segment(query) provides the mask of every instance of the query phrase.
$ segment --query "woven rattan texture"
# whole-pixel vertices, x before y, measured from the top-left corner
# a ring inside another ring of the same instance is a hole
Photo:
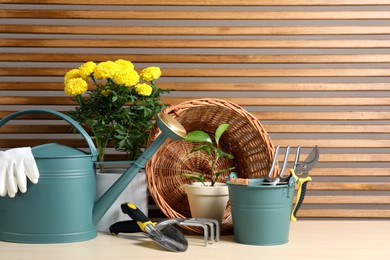
[[[220,124],[225,123],[231,124],[228,131],[223,134],[220,141],[224,150],[235,155],[234,160],[222,160],[217,169],[224,169],[230,166],[235,166],[235,171],[239,177],[248,178],[256,178],[265,176],[269,171],[274,152],[274,148],[268,135],[257,118],[236,104],[221,99],[197,99],[169,107],[163,111],[173,116],[184,126],[187,131],[202,130],[212,135]],[[187,218],[191,217],[188,201],[183,185],[191,181],[182,176],[182,172],[202,172],[207,174],[211,171],[208,159],[202,152],[193,153],[189,152],[197,144],[181,141],[167,140],[147,163],[146,168],[147,181],[151,195],[164,214],[170,218]],[[230,207],[228,205],[221,228],[223,233],[231,233],[233,230]],[[152,130],[149,140],[150,144],[160,133],[156,125]],[[220,176],[219,181],[224,182],[226,176]],[[200,231],[195,228],[188,228],[196,232]]]

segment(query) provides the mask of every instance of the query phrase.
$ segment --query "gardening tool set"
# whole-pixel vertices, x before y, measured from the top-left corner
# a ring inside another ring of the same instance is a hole
[[[5,117],[0,122],[0,127],[13,118],[27,114],[47,113],[63,119],[76,129],[88,144],[90,153],[53,143],[32,147],[31,151],[39,171],[39,184],[28,186],[28,193],[22,186],[24,194],[7,193],[14,196],[7,197],[4,190],[0,199],[0,240],[13,242],[34,243],[55,243],[84,241],[96,237],[96,224],[137,173],[167,139],[180,140],[186,137],[186,130],[176,119],[167,114],[160,113],[156,121],[161,132],[142,154],[107,191],[95,203],[95,168],[97,157],[97,151],[92,140],[84,129],[69,117],[57,111],[42,109],[35,109],[16,112]],[[311,179],[309,172],[319,160],[319,147],[315,146],[304,161],[299,162],[300,146],[297,147],[294,163],[289,175],[285,175],[291,146],[287,146],[281,168],[276,177],[274,174],[280,149],[279,145],[275,150],[273,160],[268,173],[264,178],[251,179],[239,178],[233,172],[227,181],[231,206],[236,241],[251,244],[276,244],[285,243],[288,239],[288,226],[285,215],[294,222],[297,212],[302,204],[306,192],[307,184]],[[122,211],[130,216],[133,220],[114,223],[110,228],[111,234],[141,232],[169,251],[184,252],[188,247],[188,241],[178,227],[203,227],[204,245],[220,240],[221,225],[217,220],[193,218],[188,219],[172,218],[156,223],[150,221],[134,204],[124,202],[121,206]],[[271,220],[277,221],[276,225],[280,232],[266,230],[273,225],[267,222]],[[298,186],[297,201],[291,210],[296,183]],[[266,222],[257,230],[256,224]],[[284,233],[282,238],[273,234]],[[268,235],[264,241],[263,234]],[[276,209],[269,211],[270,206]]]
[[[296,221],[296,215],[303,202],[308,182],[312,180],[308,173],[315,165],[319,158],[319,149],[316,145],[307,157],[303,162],[299,162],[301,147],[297,147],[293,166],[290,170],[290,176],[284,176],[290,150],[290,146],[286,147],[285,153],[281,168],[277,176],[273,177],[278,155],[281,149],[278,145],[275,150],[273,161],[268,174],[265,178],[257,179],[239,179],[235,173],[230,174],[230,180],[226,181],[230,185],[232,209],[238,212],[233,213],[233,221],[240,222],[235,224],[235,235],[237,241],[249,244],[278,244],[285,243],[288,239],[288,219],[284,218],[284,214],[293,221]],[[122,212],[128,214],[133,220],[122,221],[114,223],[110,228],[110,232],[114,235],[121,233],[126,233],[143,232],[150,238],[163,247],[171,251],[178,252],[183,252],[187,250],[188,246],[188,242],[182,232],[174,226],[189,226],[202,227],[204,231],[204,243],[206,247],[209,242],[219,241],[220,231],[220,226],[218,221],[211,219],[198,219],[192,218],[188,219],[174,218],[164,220],[157,223],[151,221],[134,205],[130,203],[125,203],[121,205]],[[251,230],[256,230],[256,225],[249,224],[243,226],[243,222],[250,223],[254,215],[253,222],[261,222],[261,219],[265,217],[264,225],[269,225],[271,220],[279,219],[277,224],[280,225],[271,233],[267,233],[264,226],[252,236]],[[245,201],[249,206],[252,202],[261,204],[256,207],[263,207],[261,200],[268,200],[265,204],[265,208],[270,207],[275,208],[271,211],[264,209],[249,215],[254,210],[249,207],[245,209],[245,214],[237,211],[236,207],[242,208],[241,202]],[[251,193],[255,187],[265,188],[261,193],[263,198],[257,198],[254,192],[247,198],[241,196],[249,190],[241,190],[236,193],[237,186],[248,186]],[[291,210],[294,189],[296,184],[298,184],[297,202],[296,202],[293,210]],[[280,198],[274,198],[280,189],[285,190]],[[268,234],[266,238],[262,238],[261,232]],[[275,202],[277,206],[271,204]]]
[[[268,174],[265,178],[249,179],[237,178],[237,175],[235,173],[231,173],[229,183],[235,185],[245,185],[249,186],[264,185],[269,185],[273,186],[278,185],[287,185],[292,177],[298,185],[297,201],[291,215],[291,220],[296,222],[296,215],[299,209],[303,202],[307,187],[307,183],[313,179],[309,175],[309,171],[314,168],[319,159],[319,147],[316,145],[311,151],[307,157],[303,162],[299,163],[301,148],[299,145],[296,149],[296,153],[293,166],[288,177],[284,177],[284,172],[287,164],[290,147],[291,146],[287,146],[284,158],[281,169],[277,177],[273,177],[275,165],[276,165],[278,155],[279,155],[280,148],[278,145],[275,149],[274,158],[270,170]]]
[[[276,177],[274,177],[274,171],[280,148],[276,147],[272,164],[268,175],[263,178],[250,179],[240,178],[234,173],[230,174],[230,179],[226,182],[228,183],[234,230],[234,238],[236,242],[254,245],[276,245],[283,244],[288,242],[290,221],[296,221],[296,215],[303,202],[307,186],[307,182],[312,180],[308,174],[318,161],[319,157],[319,149],[316,145],[303,162],[299,162],[301,148],[297,146],[294,164],[288,176],[284,176],[284,171],[286,167],[290,147],[287,146],[281,169]],[[295,187],[298,183],[298,188],[297,199],[293,210],[292,208]]]

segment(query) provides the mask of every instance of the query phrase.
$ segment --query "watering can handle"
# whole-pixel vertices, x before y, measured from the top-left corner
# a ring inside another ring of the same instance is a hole
[[[76,128],[79,133],[81,134],[88,144],[90,151],[92,155],[92,160],[95,161],[97,160],[97,156],[98,154],[95,146],[92,140],[86,131],[74,120],[68,116],[60,112],[52,110],[46,109],[32,109],[30,110],[24,110],[13,113],[7,116],[0,120],[0,127],[12,119],[19,116],[27,114],[42,113],[46,113],[54,115],[59,117],[65,120],[66,121],[75,128]]]

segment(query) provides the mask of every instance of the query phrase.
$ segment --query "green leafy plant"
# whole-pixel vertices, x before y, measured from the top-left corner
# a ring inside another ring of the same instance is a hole
[[[210,162],[211,172],[211,185],[209,186],[214,186],[217,180],[220,175],[235,168],[236,167],[232,167],[225,169],[221,170],[217,170],[217,164],[220,158],[234,159],[234,155],[224,152],[220,147],[220,139],[224,132],[229,128],[229,124],[223,123],[215,130],[214,143],[209,134],[203,131],[199,130],[192,131],[187,134],[185,141],[190,142],[196,142],[201,144],[192,149],[191,152],[204,151],[211,158]],[[203,183],[204,186],[206,186],[205,179],[205,174],[186,173],[181,174],[187,178],[193,179]]]
[[[161,76],[161,71],[159,67],[150,67],[143,69],[139,74],[135,69],[133,64],[129,61],[120,59],[115,61],[107,61],[96,64],[92,61],[82,64],[79,68],[69,70],[66,74],[64,80],[65,87],[64,88],[65,93],[73,97],[77,104],[74,111],[69,111],[68,114],[90,132],[99,152],[99,161],[103,163],[107,146],[111,141],[116,149],[127,153],[130,160],[134,160],[138,158],[147,142],[149,132],[155,121],[157,114],[165,107],[160,98],[161,94],[168,91],[160,89],[153,82]]]

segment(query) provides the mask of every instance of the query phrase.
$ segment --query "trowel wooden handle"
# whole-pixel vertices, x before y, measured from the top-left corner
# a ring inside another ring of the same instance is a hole
[[[239,185],[244,185],[248,186],[249,184],[249,179],[245,178],[231,178],[230,180],[230,184]]]

